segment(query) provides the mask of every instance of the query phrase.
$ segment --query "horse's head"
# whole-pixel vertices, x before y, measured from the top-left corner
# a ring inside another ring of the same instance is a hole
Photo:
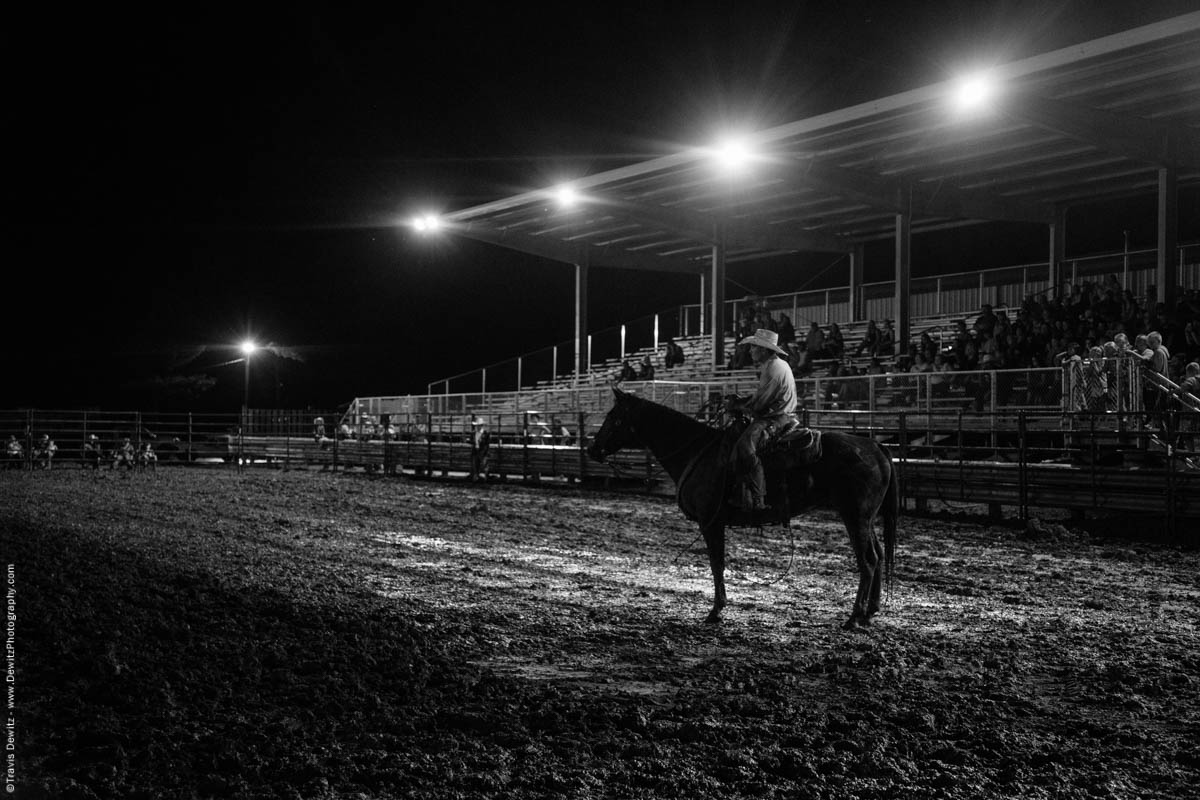
[[[637,438],[633,430],[633,396],[614,387],[615,404],[607,415],[601,427],[594,437],[591,445],[587,451],[590,458],[602,463],[609,456],[623,448],[638,443]]]

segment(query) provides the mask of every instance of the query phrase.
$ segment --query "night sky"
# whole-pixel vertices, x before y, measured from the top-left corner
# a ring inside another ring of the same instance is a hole
[[[10,14],[8,29],[10,207],[17,207],[4,274],[5,341],[0,407],[235,410],[241,402],[242,367],[230,345],[248,336],[288,348],[252,361],[252,406],[329,407],[361,395],[422,393],[427,383],[571,337],[572,268],[461,240],[430,244],[397,224],[423,208],[456,209],[709,142],[729,126],[768,127],[939,81],[968,66],[1021,58],[1197,9],[1197,2],[1000,2],[493,4],[444,3],[417,11],[258,11],[163,8],[153,12],[48,10]],[[590,293],[593,330],[698,298],[695,278],[594,269]],[[1041,259],[1046,247],[1040,232],[1000,253],[979,234],[959,232],[934,242],[914,239],[914,260],[946,256],[983,266]],[[1153,202],[1132,204],[1116,226],[1091,214],[1067,250],[1120,249],[1119,229],[1132,227],[1135,247],[1154,245]],[[733,264],[730,278],[763,293],[793,287],[777,270]],[[868,279],[888,278],[887,248],[868,260]],[[828,255],[800,262],[816,274]],[[813,286],[844,282],[840,272]]]

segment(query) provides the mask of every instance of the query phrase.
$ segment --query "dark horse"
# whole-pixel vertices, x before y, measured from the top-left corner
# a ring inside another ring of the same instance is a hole
[[[714,582],[714,606],[705,621],[716,624],[727,601],[724,582],[726,526],[761,525],[761,521],[727,502],[726,432],[671,409],[614,388],[616,400],[588,451],[591,457],[599,461],[625,447],[640,446],[648,448],[676,483],[678,504],[685,515],[699,524],[705,541]],[[890,571],[894,560],[899,502],[896,477],[889,454],[873,440],[839,432],[826,432],[821,438],[821,456],[811,463],[786,468],[787,507],[779,516],[780,522],[818,505],[839,511],[855,552],[860,579],[857,595],[846,628],[869,625],[870,617],[879,610],[883,570]],[[874,520],[880,512],[884,522],[884,545],[875,537]]]

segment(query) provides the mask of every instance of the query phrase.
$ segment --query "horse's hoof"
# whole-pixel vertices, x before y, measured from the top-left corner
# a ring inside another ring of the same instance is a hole
[[[709,625],[716,625],[721,623],[721,617],[717,612],[713,612],[708,615],[704,621],[704,624]]]
[[[850,617],[842,627],[845,630],[860,630],[870,626],[870,622],[868,618],[856,614]]]

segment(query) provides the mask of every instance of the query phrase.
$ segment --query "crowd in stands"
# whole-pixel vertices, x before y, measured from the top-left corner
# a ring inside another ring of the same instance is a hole
[[[812,321],[804,338],[797,338],[792,320],[783,312],[776,317],[764,308],[746,310],[737,321],[735,332],[739,342],[759,327],[775,331],[797,378],[903,373],[930,373],[933,393],[950,388],[951,377],[935,377],[943,373],[1057,367],[1072,361],[1098,365],[1104,361],[1130,356],[1160,375],[1176,382],[1185,380],[1200,367],[1200,290],[1182,291],[1174,309],[1150,300],[1138,300],[1131,291],[1121,288],[1115,274],[1103,280],[1078,284],[1057,296],[1029,295],[1018,309],[998,309],[983,303],[978,314],[953,321],[951,329],[924,330],[917,339],[897,352],[893,321],[868,321],[861,341],[847,343],[837,322],[826,327]],[[748,348],[737,347],[727,363],[731,370],[751,367]],[[1162,392],[1154,390],[1155,408],[1161,405]],[[1147,298],[1157,296],[1152,286]]]

